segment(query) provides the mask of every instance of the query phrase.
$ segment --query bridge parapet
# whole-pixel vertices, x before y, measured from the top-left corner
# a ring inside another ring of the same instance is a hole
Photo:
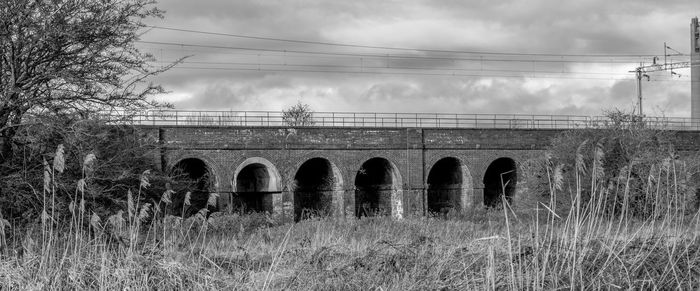
[[[377,112],[373,113],[347,112],[314,112],[312,116],[314,127],[396,128],[470,128],[493,129],[564,129],[605,128],[613,125],[613,121],[604,116],[560,115],[495,114],[459,114],[437,113],[385,113]],[[137,125],[175,126],[257,127],[286,127],[282,112],[276,111],[202,111],[180,110],[155,110],[153,111],[131,112],[115,111],[102,114],[103,118],[117,122],[122,122]],[[621,125],[628,126],[643,126],[648,128],[676,130],[700,130],[700,121],[687,118],[645,116],[644,119]]]

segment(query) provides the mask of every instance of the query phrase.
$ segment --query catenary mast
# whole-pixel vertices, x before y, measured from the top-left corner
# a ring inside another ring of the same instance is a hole
[[[691,20],[690,30],[691,34],[690,64],[691,70],[691,118],[700,123],[700,29],[697,16]]]

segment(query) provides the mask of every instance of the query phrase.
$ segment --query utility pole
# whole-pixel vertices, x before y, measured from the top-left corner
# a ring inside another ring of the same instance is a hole
[[[641,80],[643,76],[649,78],[648,74],[643,73],[643,66],[640,62],[640,66],[636,68],[634,72],[636,73],[637,85],[638,108],[638,115],[641,116],[643,115],[642,96],[642,91]]]
[[[700,27],[697,16],[691,20],[690,31],[691,44],[690,48],[691,72],[691,117],[694,123],[700,123]]]
[[[664,44],[664,61],[663,65],[657,63],[657,57],[653,58],[652,65],[645,65],[642,63],[633,71],[629,71],[636,74],[637,84],[638,112],[641,117],[643,115],[642,96],[642,79],[645,78],[649,81],[651,77],[646,73],[661,71],[670,71],[671,75],[674,75],[680,77],[681,75],[673,71],[675,70],[685,68],[698,67],[700,64],[693,61],[681,62],[675,62],[667,63],[667,56],[682,56],[683,54]],[[696,74],[691,74],[691,79],[700,77],[700,73]],[[667,54],[667,48],[675,52],[675,54]],[[698,106],[700,106],[700,97],[698,101]]]
[[[691,44],[690,55],[690,61],[682,62],[668,62],[668,56],[683,56],[683,54],[670,47],[664,41],[664,61],[663,65],[657,63],[657,57],[653,57],[652,65],[645,65],[641,63],[635,70],[630,72],[636,74],[637,86],[638,110],[640,117],[643,113],[642,98],[642,78],[646,78],[649,82],[650,76],[646,73],[661,71],[670,71],[671,75],[680,77],[681,75],[675,72],[674,69],[691,68],[691,119],[700,124],[700,27],[697,17],[691,19],[690,30],[690,40]],[[669,55],[668,50],[674,51]]]

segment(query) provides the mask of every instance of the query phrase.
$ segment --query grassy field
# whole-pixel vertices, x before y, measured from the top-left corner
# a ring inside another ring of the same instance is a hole
[[[314,219],[295,224],[277,225],[263,214],[241,216],[214,214],[205,223],[201,215],[185,220],[170,216],[162,220],[140,219],[136,211],[124,219],[91,217],[90,228],[80,228],[80,216],[67,225],[42,226],[19,234],[6,227],[3,238],[9,238],[0,263],[0,285],[3,290],[18,289],[237,289],[391,290],[546,289],[575,288],[700,289],[700,240],[698,236],[698,217],[671,215],[659,220],[605,220],[587,215],[556,217],[546,209],[518,214],[506,210],[477,213],[468,217],[438,218],[412,218],[396,221],[389,218],[353,219]]]
[[[575,187],[565,194],[559,167],[553,168],[549,198],[512,209],[508,204],[498,210],[471,209],[464,214],[435,217],[411,217],[400,220],[384,217],[356,219],[318,218],[285,224],[277,223],[267,214],[242,215],[217,213],[206,215],[206,209],[187,219],[163,214],[171,201],[171,189],[165,192],[157,205],[140,204],[142,189],[149,186],[145,171],[137,192],[128,192],[124,209],[101,217],[85,207],[85,182],[79,182],[63,219],[55,213],[55,182],[48,167],[45,173],[42,214],[36,223],[22,226],[11,225],[0,216],[0,290],[59,290],[73,289],[248,290],[451,290],[494,289],[530,290],[579,289],[700,289],[700,214],[697,208],[697,196],[687,182],[686,174],[678,175],[672,162],[653,167],[646,180],[630,177],[631,170],[605,184],[594,180],[590,191],[583,191],[580,173],[574,172]],[[640,181],[647,181],[648,187],[629,188]],[[209,203],[216,203],[216,195],[211,195]]]

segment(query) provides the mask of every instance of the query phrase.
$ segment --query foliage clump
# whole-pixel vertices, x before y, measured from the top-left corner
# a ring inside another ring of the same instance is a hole
[[[153,67],[150,62],[154,59],[152,55],[140,51],[135,45],[144,27],[143,19],[161,16],[161,11],[153,7],[154,1],[148,0],[100,1],[65,0],[59,1],[27,0],[0,1],[0,164],[11,157],[16,145],[15,137],[19,129],[35,116],[57,116],[74,115],[84,117],[95,117],[97,112],[106,110],[124,113],[130,110],[139,110],[161,105],[149,97],[164,91],[160,86],[146,83],[146,79],[172,67]]]
[[[164,91],[160,86],[146,82],[147,78],[159,74],[173,65],[152,67],[153,56],[140,50],[135,44],[142,32],[145,19],[162,16],[162,12],[153,6],[153,0],[97,1],[69,0],[50,1],[35,0],[0,1],[0,209],[5,217],[29,221],[39,215],[44,160],[64,160],[53,158],[60,154],[66,158],[65,168],[53,166],[64,179],[57,179],[56,200],[52,210],[60,214],[67,208],[69,195],[77,188],[84,188],[89,195],[87,202],[108,209],[124,203],[126,190],[136,177],[152,164],[142,161],[153,161],[155,140],[151,137],[140,136],[140,132],[133,128],[115,125],[116,115],[128,117],[130,112],[168,105],[155,102],[151,97]],[[102,161],[86,171],[80,168],[79,160],[90,155]],[[105,113],[109,113],[109,125],[103,124]],[[63,145],[63,150],[54,152],[59,143]]]
[[[618,111],[612,111],[607,114],[610,121],[600,128],[571,130],[563,132],[552,140],[545,156],[535,168],[537,184],[531,189],[539,194],[540,201],[550,203],[555,207],[564,212],[578,204],[583,206],[597,208],[601,211],[610,215],[624,214],[639,217],[659,217],[667,208],[696,208],[696,201],[681,201],[680,197],[694,197],[686,195],[696,189],[694,173],[698,170],[697,160],[684,156],[675,149],[676,133],[672,131],[646,127],[641,117]]]
[[[75,202],[75,193],[83,189],[85,202],[88,208],[99,214],[107,213],[126,204],[128,190],[135,191],[134,185],[139,185],[142,174],[148,170],[151,187],[143,191],[142,200],[152,203],[158,200],[165,184],[169,178],[163,173],[152,168],[157,162],[157,137],[133,127],[127,126],[106,125],[98,121],[60,122],[53,119],[42,119],[37,124],[23,127],[17,138],[19,153],[3,165],[6,173],[0,181],[0,210],[6,218],[21,223],[35,221],[41,215],[43,203],[42,196],[47,168],[45,161],[63,161],[60,166],[61,171],[53,171],[50,179],[56,183],[51,190],[55,193],[55,202],[51,207],[60,220],[67,215],[71,201]],[[58,169],[56,162],[51,162],[48,167]]]
[[[316,123],[313,118],[313,111],[309,105],[301,103],[296,104],[287,109],[283,110],[282,115],[283,122],[287,125],[291,127],[312,126]]]

